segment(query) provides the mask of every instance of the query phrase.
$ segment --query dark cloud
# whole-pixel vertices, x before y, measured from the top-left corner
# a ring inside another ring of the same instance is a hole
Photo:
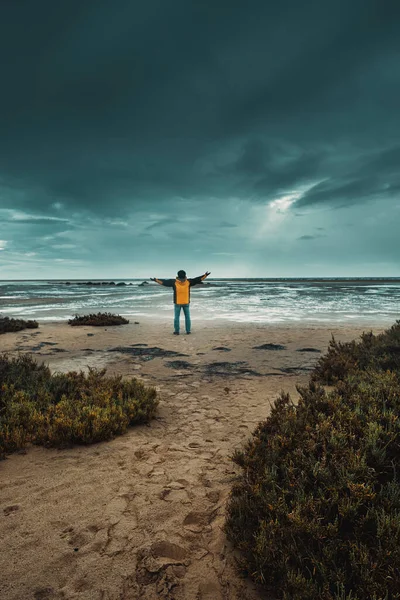
[[[174,218],[170,218],[168,217],[155,222],[152,224],[146,227],[146,230],[149,231],[153,229],[159,228],[164,226],[165,225],[176,224],[178,219]]]
[[[69,219],[55,219],[43,217],[27,218],[20,218],[16,219],[8,218],[2,218],[0,215],[0,222],[11,223],[17,225],[24,225],[24,224],[32,226],[38,226],[47,225],[52,227],[60,225],[65,226],[65,224],[69,223]]]
[[[225,221],[221,221],[219,224],[219,227],[224,228],[234,228],[238,226],[235,224],[230,223]]]
[[[312,0],[308,2],[255,0],[248,4],[238,1],[207,0],[200,2],[150,0],[141,3],[119,0],[117,7],[106,0],[86,1],[17,0],[2,2],[0,24],[0,58],[2,91],[0,98],[0,209],[21,210],[29,214],[24,224],[28,230],[50,227],[49,215],[69,220],[64,226],[91,230],[114,227],[113,220],[137,224],[135,240],[151,232],[161,246],[164,235],[188,231],[193,225],[181,217],[204,218],[208,211],[216,219],[200,230],[211,246],[221,229],[225,239],[233,238],[258,207],[285,198],[293,199],[292,213],[299,217],[330,208],[340,209],[376,203],[395,203],[400,191],[400,115],[397,104],[400,91],[400,37],[398,33],[400,6],[397,0]],[[306,239],[301,231],[294,232],[298,239]],[[5,216],[0,234],[4,240]],[[126,243],[133,238],[130,230]]]
[[[301,206],[324,203],[336,204],[342,207],[372,199],[392,198],[396,196],[400,190],[400,173],[398,169],[400,162],[400,146],[391,149],[378,152],[372,157],[358,158],[350,163],[342,174],[329,178],[314,186],[302,195],[297,204]]]
[[[249,7],[235,0],[227,11],[225,2],[190,3],[179,0],[167,4],[154,0],[140,5],[122,0],[117,9],[104,0],[79,4],[62,1],[56,5],[48,0],[3,3],[0,30],[2,69],[0,172],[3,179],[32,194],[17,199],[19,206],[46,207],[55,196],[72,206],[80,204],[104,212],[126,210],[143,202],[159,202],[175,196],[195,197],[212,195],[221,198],[227,193],[264,199],[319,179],[328,180],[304,197],[303,204],[365,198],[372,186],[372,194],[389,193],[379,186],[380,177],[398,158],[395,151],[382,147],[380,157],[371,167],[369,177],[343,178],[344,165],[337,164],[343,141],[356,146],[347,150],[350,164],[359,161],[365,151],[380,142],[377,130],[385,133],[399,123],[397,105],[389,100],[400,91],[399,77],[395,67],[400,47],[396,31],[400,9],[398,2],[365,0],[297,3],[293,0],[279,4],[258,0]],[[234,139],[243,141],[231,170],[202,173],[198,163],[226,151]],[[364,147],[357,147],[358,139],[365,141],[370,130],[373,134]],[[389,172],[389,185],[397,185]]]

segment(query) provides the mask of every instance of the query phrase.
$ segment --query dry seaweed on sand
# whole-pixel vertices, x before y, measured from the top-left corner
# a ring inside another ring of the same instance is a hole
[[[148,422],[155,414],[158,402],[156,390],[143,384],[135,379],[124,379],[120,376],[107,376],[105,370],[90,369],[88,374],[81,372],[73,372],[52,374],[47,366],[36,362],[32,355],[26,354],[12,358],[0,353],[0,459],[8,454],[23,448],[30,443],[48,446],[61,447],[73,444],[85,444],[107,440],[126,432],[129,426],[140,423]]]
[[[111,313],[100,313],[95,314],[83,315],[82,316],[78,315],[68,321],[68,324],[72,326],[110,326],[128,324],[129,320],[119,315],[115,315]]]
[[[0,335],[9,332],[15,332],[20,331],[26,329],[34,329],[38,328],[38,323],[34,320],[30,320],[18,319],[7,317],[0,317]]]
[[[219,377],[246,376],[251,376],[260,377],[263,375],[258,372],[251,369],[245,361],[228,362],[220,361],[216,361],[204,365],[204,374],[210,377],[216,376]]]
[[[286,346],[280,344],[266,343],[265,344],[258,346],[253,347],[253,349],[264,350],[269,350],[273,351],[284,350],[286,349]]]
[[[260,423],[245,447],[235,453],[234,460],[244,471],[233,487],[227,509],[226,532],[241,553],[243,571],[273,591],[275,597],[285,600],[371,600],[399,598],[400,585],[400,360],[400,321],[382,335],[363,334],[360,342],[339,345],[333,340],[327,354],[320,359],[309,385],[299,389],[300,399],[295,405],[288,394],[281,394],[267,419]],[[317,381],[335,383],[334,388],[328,391]]]
[[[129,347],[125,347],[121,346],[112,348],[107,350],[109,352],[116,352],[129,355],[135,357],[140,357],[146,359],[170,357],[184,357],[188,355],[170,350],[166,350],[158,347],[148,347],[147,345],[139,344],[134,344]]]

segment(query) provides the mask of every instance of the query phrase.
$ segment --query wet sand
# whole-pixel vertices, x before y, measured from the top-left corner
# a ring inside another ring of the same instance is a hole
[[[296,385],[306,384],[310,370],[327,347],[333,332],[337,340],[347,341],[356,338],[365,330],[382,331],[384,327],[315,326],[296,326],[234,325],[221,322],[196,322],[192,335],[172,336],[170,323],[152,324],[144,321],[120,327],[73,327],[63,324],[44,324],[39,329],[0,335],[0,351],[31,352],[55,371],[63,371],[107,367],[108,372],[137,377],[159,390],[160,402],[157,418],[147,426],[136,427],[115,440],[85,447],[57,450],[33,447],[0,463],[0,536],[3,541],[0,557],[0,597],[4,600],[46,599],[113,600],[129,599],[206,600],[254,600],[265,596],[248,581],[241,579],[235,567],[235,554],[223,532],[225,505],[232,484],[238,473],[229,456],[244,443],[260,420],[267,416],[272,402],[283,389],[297,398]]]

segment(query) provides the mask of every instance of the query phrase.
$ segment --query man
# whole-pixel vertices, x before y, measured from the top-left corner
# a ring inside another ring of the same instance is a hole
[[[174,303],[175,307],[174,318],[174,335],[179,335],[180,325],[180,317],[181,309],[183,309],[185,317],[186,334],[191,334],[191,325],[189,303],[190,305],[190,288],[195,285],[200,284],[211,273],[207,271],[204,275],[194,278],[188,279],[184,270],[178,271],[176,279],[166,279],[150,278],[150,280],[167,287],[172,287],[174,291]]]

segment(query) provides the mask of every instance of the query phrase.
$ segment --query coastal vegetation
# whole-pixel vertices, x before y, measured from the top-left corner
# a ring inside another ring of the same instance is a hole
[[[0,458],[4,458],[7,454],[23,449],[29,443],[55,447],[61,447],[73,444],[87,444],[110,439],[127,431],[128,427],[135,424],[148,422],[155,414],[158,402],[155,389],[144,385],[135,379],[123,380],[121,376],[107,376],[105,370],[89,370],[88,374],[81,372],[73,372],[52,374],[47,366],[37,363],[31,355],[22,355],[12,358],[5,354],[0,354]]]
[[[18,319],[6,317],[0,317],[0,335],[9,332],[15,332],[20,331],[24,329],[31,329],[38,328],[38,322],[33,320],[28,320]]]
[[[227,510],[226,532],[241,553],[243,570],[258,582],[272,589],[277,598],[288,600],[379,600],[399,598],[400,576],[400,320],[381,335],[364,334],[359,342],[339,343],[332,339],[327,355],[320,358],[307,387],[299,388],[300,399],[295,404],[288,394],[281,393],[266,421],[259,424],[250,441],[232,457],[242,469],[242,474],[233,487]]]
[[[119,315],[115,315],[111,313],[100,313],[95,314],[83,315],[81,316],[77,315],[72,319],[68,320],[68,324],[72,326],[110,326],[128,324],[130,321]]]

